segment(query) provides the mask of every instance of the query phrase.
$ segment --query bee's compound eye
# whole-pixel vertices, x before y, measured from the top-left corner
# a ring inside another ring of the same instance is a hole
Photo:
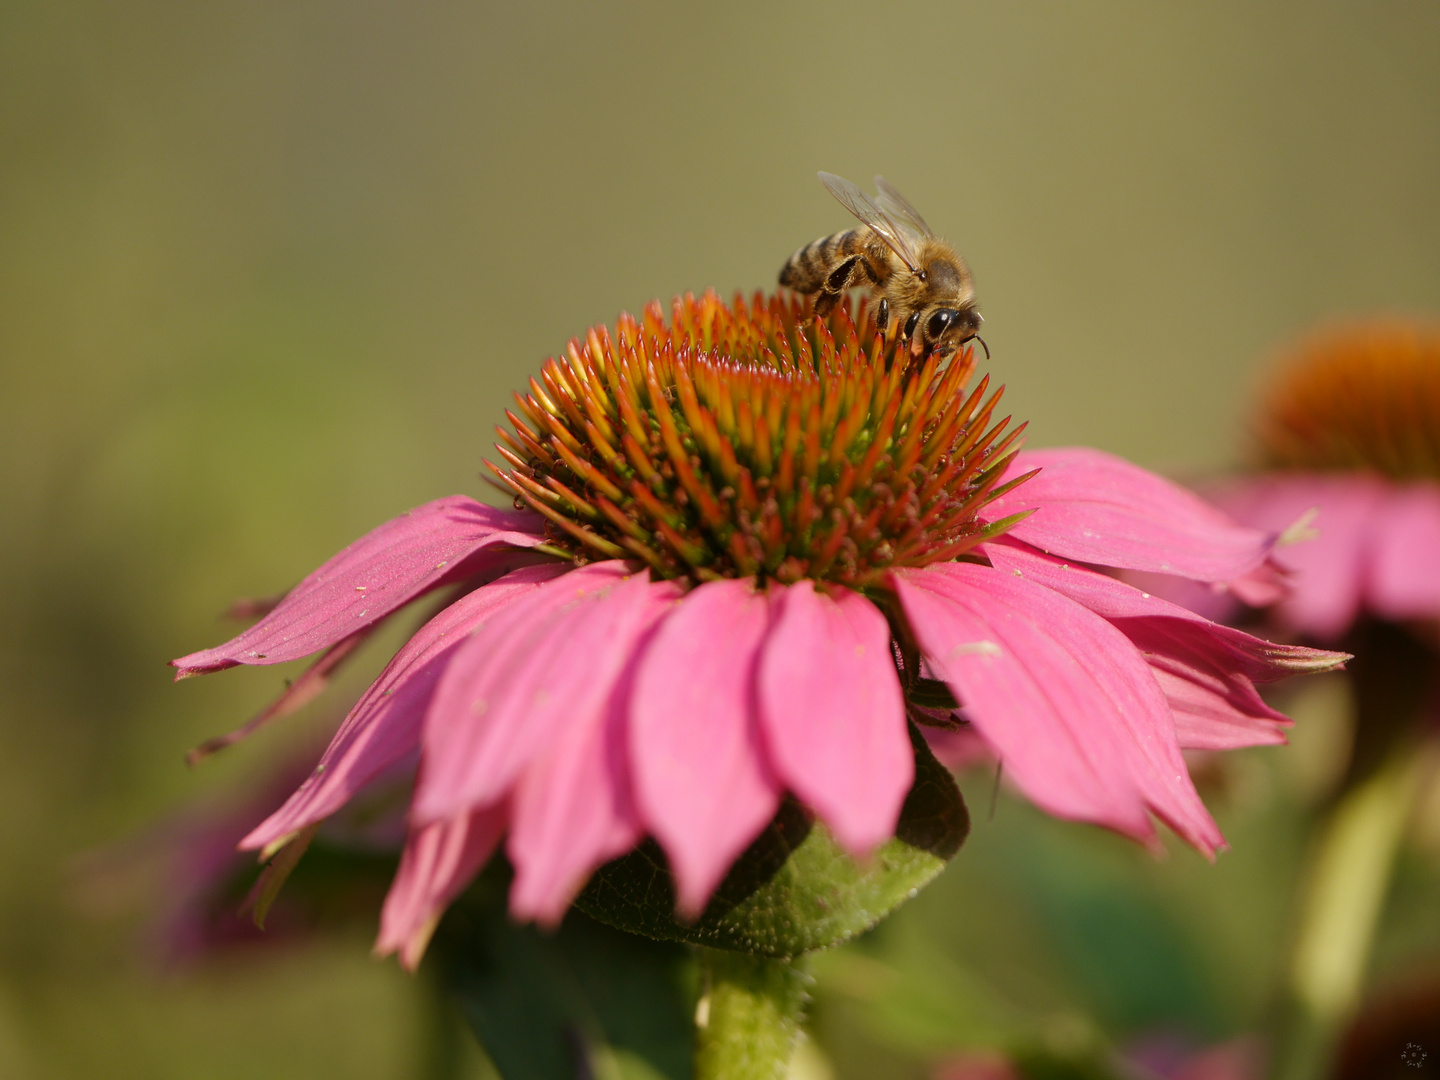
[[[926,330],[928,338],[933,341],[941,338],[957,314],[955,311],[946,309],[937,312],[931,316],[927,323]]]
[[[907,338],[913,337],[920,318],[920,314],[918,311],[911,314],[904,325],[903,330],[903,335]]]

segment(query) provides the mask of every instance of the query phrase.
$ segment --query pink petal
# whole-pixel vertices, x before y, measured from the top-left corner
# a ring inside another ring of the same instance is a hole
[[[1214,657],[1216,662],[1256,681],[1270,681],[1297,673],[1313,673],[1334,669],[1344,662],[1344,655],[1323,650],[1273,643],[1253,636],[1235,628],[1210,621],[1181,606],[1093,570],[1047,556],[1007,537],[983,546],[984,553],[998,569],[1055,590],[1123,628],[1144,621],[1154,621],[1162,625],[1176,624],[1167,631],[1196,649]]]
[[[241,841],[242,849],[262,849],[279,838],[333,814],[361,788],[418,747],[423,717],[438,681],[456,649],[489,618],[542,583],[568,571],[568,565],[556,562],[519,569],[460,598],[433,617],[410,638],[351,710],[314,770],[283,806]]]
[[[1183,608],[1095,571],[1061,562],[1005,537],[984,547],[995,568],[1021,576],[1067,596],[1114,623],[1144,655],[1174,712],[1178,743],[1186,749],[1227,749],[1284,742],[1283,728],[1289,725],[1288,719],[1262,702],[1253,681],[1269,681],[1294,673],[1330,670],[1344,662],[1343,654],[1267,642],[1231,627],[1212,623]]]
[[[1127,569],[1156,571],[1204,581],[1229,581],[1260,565],[1274,539],[1258,529],[1242,526],[1192,492],[1114,456],[1084,447],[1021,452],[1006,474],[1015,477],[1038,467],[1043,471],[985,507],[986,520],[994,520],[1035,507],[1037,511],[1010,529],[1008,534],[1044,551],[1081,562]]]
[[[1359,614],[1374,528],[1382,513],[1389,485],[1377,478],[1355,474],[1329,474],[1281,473],[1225,486],[1215,492],[1216,502],[1238,517],[1263,529],[1284,529],[1310,510],[1316,510],[1312,525],[1313,537],[1277,547],[1273,559],[1291,573],[1291,594],[1278,605],[1278,617],[1289,628],[1326,642],[1338,639]]]
[[[1114,623],[1146,658],[1173,712],[1178,744],[1184,749],[1222,750],[1285,743],[1284,731],[1292,721],[1263,702],[1250,678],[1239,672],[1224,652],[1213,647],[1183,621],[1164,619],[1122,619]]]
[[[516,548],[532,547],[544,538],[539,518],[533,513],[499,510],[463,496],[451,496],[424,505],[388,522],[348,546],[300,582],[268,615],[226,644],[172,661],[179,679],[243,664],[274,664],[296,659],[332,645],[444,582],[500,564]]]
[[[957,694],[969,719],[1002,758],[1008,773],[1033,801],[1057,816],[1093,821],[1141,839],[1153,837],[1147,806],[1202,852],[1210,855],[1224,841],[1190,782],[1176,739],[1172,713],[1151,671],[1129,640],[1102,618],[1060,594],[1012,574],[976,564],[950,563],[892,575],[904,611],[928,660]]]
[[[339,641],[313,662],[301,676],[289,683],[284,691],[263,710],[242,726],[227,733],[206,740],[186,755],[187,764],[193,766],[208,756],[248,738],[264,726],[299,710],[322,694],[335,674],[377,628],[373,625]]]
[[[641,662],[631,705],[630,754],[641,816],[668,855],[677,884],[678,908],[687,917],[696,917],[732,862],[775,815],[782,789],[767,760],[755,708],[755,669],[768,622],[768,604],[748,579],[711,582],[695,588],[663,623]]]
[[[970,725],[955,730],[927,727],[920,728],[922,734],[931,750],[939,761],[952,771],[961,771],[983,763],[994,763],[994,754],[992,749]]]
[[[914,764],[902,695],[890,648],[890,630],[884,616],[868,599],[847,590],[837,589],[835,598],[817,592],[809,580],[773,592],[775,620],[764,645],[758,677],[760,715],[771,758],[784,784],[828,823],[842,845],[862,856],[893,834],[902,804],[913,780]]]
[[[506,808],[502,803],[447,821],[412,828],[400,864],[382,908],[380,933],[374,950],[380,956],[399,950],[403,966],[414,971],[446,906],[463,891],[496,849],[506,824]]]
[[[518,782],[507,849],[516,872],[509,902],[513,916],[555,926],[594,868],[633,847],[644,832],[634,802],[627,750],[628,703],[640,656],[659,619],[672,610],[682,591],[674,582],[657,582],[640,587],[643,575],[617,588],[596,606],[595,619],[609,631],[602,651],[586,653],[566,633],[585,629],[572,621],[558,629],[548,650],[558,656],[574,657],[574,664],[605,689],[605,696],[578,698],[563,734],[540,752]]]
[[[425,720],[423,762],[413,808],[416,821],[436,821],[497,800],[508,792],[528,762],[562,736],[573,718],[601,709],[628,656],[627,620],[639,619],[650,597],[647,573],[633,575],[625,562],[612,561],[587,565],[537,589],[486,624],[454,656],[440,680]]]
[[[1272,552],[1261,565],[1243,575],[1223,584],[1241,603],[1251,607],[1267,607],[1280,601],[1289,595],[1291,587],[1288,573],[1277,563]]]
[[[1394,487],[1373,524],[1367,600],[1377,615],[1394,620],[1433,618],[1440,616],[1440,486],[1427,482]]]

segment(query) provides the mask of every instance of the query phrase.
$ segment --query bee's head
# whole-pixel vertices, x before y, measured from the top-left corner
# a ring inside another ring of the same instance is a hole
[[[911,342],[911,352],[917,359],[938,350],[944,356],[950,355],[966,342],[975,339],[983,341],[977,333],[984,319],[972,305],[960,308],[941,307],[913,315],[910,321],[914,326],[907,326]]]

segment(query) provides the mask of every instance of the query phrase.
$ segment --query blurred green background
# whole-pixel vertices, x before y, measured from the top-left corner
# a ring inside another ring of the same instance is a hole
[[[449,492],[485,493],[476,473],[510,393],[573,333],[682,290],[767,288],[792,249],[848,222],[813,176],[822,167],[862,182],[883,171],[972,262],[997,373],[1036,445],[1089,443],[1183,473],[1233,462],[1258,357],[1318,317],[1378,309],[1433,312],[1440,303],[1440,12],[1434,4],[877,4],[39,3],[10,0],[0,14],[0,661],[0,1077],[408,1077],[431,1030],[418,984],[367,955],[368,929],[300,949],[164,972],[136,957],[133,922],[75,884],[75,854],[112,844],[180,805],[268,774],[278,756],[319,743],[337,714],[326,705],[190,772],[183,751],[250,715],[291,673],[266,668],[170,687],[165,660],[229,636],[216,616],[234,597],[282,590],[334,550],[396,512]],[[1236,848],[1214,870],[1183,851],[1162,865],[1098,832],[1050,823],[1006,799],[941,882],[889,929],[889,950],[928,951],[932,1014],[910,1042],[943,1051],[970,969],[997,971],[1021,1005],[1133,1029],[1185,1014],[1205,1038],[1252,1024],[1283,937],[1295,812],[1273,750],[1245,758],[1246,796],[1218,807]],[[816,1014],[836,1018],[877,985],[840,953],[830,975],[860,993]],[[1190,972],[1153,985],[1156,949]]]

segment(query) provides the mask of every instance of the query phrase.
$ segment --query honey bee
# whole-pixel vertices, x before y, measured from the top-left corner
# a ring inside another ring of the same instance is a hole
[[[938,351],[942,359],[970,340],[978,340],[989,358],[988,347],[977,332],[984,319],[975,308],[974,283],[967,265],[951,245],[936,236],[918,212],[884,177],[875,176],[878,193],[873,199],[856,185],[834,174],[819,172],[818,177],[830,193],[865,225],[815,240],[793,253],[780,272],[779,283],[800,293],[815,295],[814,312],[823,317],[832,310],[843,292],[852,287],[866,288],[878,299],[877,324],[882,333],[896,323],[914,361]]]

